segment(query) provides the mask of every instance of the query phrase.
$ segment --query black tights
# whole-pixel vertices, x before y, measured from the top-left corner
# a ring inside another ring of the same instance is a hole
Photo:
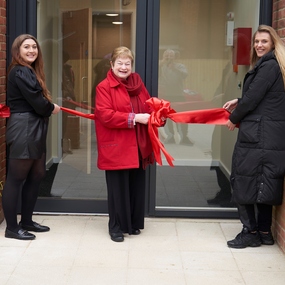
[[[45,168],[45,161],[46,157],[44,153],[42,158],[37,160],[29,159],[9,159],[8,163],[8,167],[7,178],[3,191],[3,195],[2,200],[4,213],[8,229],[13,231],[19,228],[17,221],[17,206],[19,195],[22,191],[21,210],[21,220],[23,224],[31,224],[33,211],[37,200],[39,188],[40,184],[46,173]]]

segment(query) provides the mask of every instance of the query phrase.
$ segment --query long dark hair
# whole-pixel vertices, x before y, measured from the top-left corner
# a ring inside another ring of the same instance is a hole
[[[22,34],[17,37],[14,41],[12,45],[11,51],[12,59],[11,63],[9,66],[8,70],[8,74],[14,66],[18,65],[25,66],[32,68],[36,75],[36,77],[40,84],[42,88],[44,97],[51,101],[51,98],[49,90],[47,88],[45,81],[44,66],[42,52],[39,44],[37,40],[34,36],[27,34]],[[37,46],[38,51],[38,55],[36,59],[31,65],[24,61],[20,55],[20,48],[23,42],[28,39],[30,39],[34,40]]]

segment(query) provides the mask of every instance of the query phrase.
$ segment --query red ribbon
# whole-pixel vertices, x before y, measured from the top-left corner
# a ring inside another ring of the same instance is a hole
[[[148,130],[153,148],[156,161],[160,166],[162,163],[160,151],[163,152],[169,165],[174,166],[172,162],[174,160],[172,156],[168,154],[164,146],[160,141],[158,135],[158,129],[156,128],[163,126],[165,123],[166,118],[170,118],[172,120],[177,123],[193,123],[206,124],[225,125],[228,120],[229,116],[229,112],[222,108],[218,108],[202,110],[198,110],[181,112],[177,113],[174,109],[170,108],[170,102],[154,97],[152,97],[145,102],[151,107],[153,111],[150,117],[148,126]]]
[[[225,125],[229,118],[230,113],[226,110],[223,108],[214,108],[212,109],[198,110],[181,112],[172,114],[169,114],[168,118],[172,120],[177,123],[191,123],[204,124]]]
[[[177,123],[191,123],[206,124],[225,125],[228,120],[229,116],[229,112],[223,108],[219,108],[199,110],[179,112],[178,113],[170,107],[170,102],[154,97],[152,97],[145,102],[151,107],[153,111],[150,116],[148,127],[148,130],[150,137],[156,161],[160,165],[162,165],[161,152],[163,152],[169,165],[174,166],[172,162],[174,159],[166,150],[163,144],[160,142],[158,134],[158,127],[163,127],[167,118],[172,120]],[[85,118],[94,120],[96,115],[92,114],[88,114],[64,107],[60,107],[62,111]],[[10,109],[8,106],[0,104],[0,117],[6,118],[10,116]],[[93,108],[83,104],[77,103],[73,100],[69,100],[76,105],[82,107],[86,109],[91,109]]]
[[[93,114],[88,114],[81,112],[71,109],[63,107],[60,107],[61,110],[71,114],[75,115],[89,119],[95,120],[93,119],[95,119],[95,115]]]
[[[174,159],[166,150],[163,144],[160,142],[158,134],[158,127],[163,127],[167,118],[172,120],[177,123],[191,123],[206,124],[225,125],[228,120],[229,116],[229,112],[223,108],[219,108],[200,110],[177,112],[170,107],[170,102],[154,97],[152,97],[145,102],[151,107],[153,111],[150,116],[148,127],[148,130],[150,137],[156,161],[160,165],[162,165],[161,155],[160,151],[162,151],[165,156],[167,161],[170,166],[174,166],[172,162]],[[60,107],[62,111],[85,118],[95,120],[95,114],[88,114],[64,107]],[[8,106],[0,104],[0,117],[5,118],[10,117],[10,109]],[[93,108],[81,103],[74,104],[87,109],[91,109]],[[75,101],[69,100],[73,103],[76,103]]]
[[[8,106],[1,104],[0,105],[0,117],[5,118],[9,117],[10,115],[10,108]]]
[[[160,142],[158,134],[158,127],[164,126],[167,118],[168,118],[177,123],[189,123],[206,124],[225,125],[228,120],[230,113],[226,110],[222,108],[217,108],[201,110],[187,111],[181,112],[177,112],[170,107],[170,102],[154,97],[152,97],[145,102],[153,109],[149,119],[148,130],[150,137],[156,161],[160,165],[162,165],[161,152],[162,151],[167,161],[170,166],[174,166],[173,163],[174,158],[167,152],[162,142]],[[71,114],[80,116],[85,118],[94,120],[96,115],[92,114],[88,114],[84,113],[71,109],[60,107],[62,110]]]

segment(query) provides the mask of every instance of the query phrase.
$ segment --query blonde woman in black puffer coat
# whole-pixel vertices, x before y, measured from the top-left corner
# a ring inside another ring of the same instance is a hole
[[[232,159],[231,183],[233,190],[233,200],[237,205],[239,215],[243,228],[236,238],[227,242],[228,246],[234,248],[256,247],[262,244],[269,245],[275,244],[271,231],[272,215],[272,206],[282,204],[283,182],[285,171],[285,91],[284,87],[285,77],[285,51],[283,43],[273,28],[262,24],[252,37],[251,67],[244,80],[242,98],[229,101],[224,104],[224,108],[232,112],[227,123],[228,129],[232,131],[239,123],[239,131]]]

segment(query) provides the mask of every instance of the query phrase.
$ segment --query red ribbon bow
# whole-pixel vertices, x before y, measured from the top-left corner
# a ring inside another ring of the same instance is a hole
[[[158,135],[158,127],[164,126],[165,124],[166,119],[172,114],[176,113],[175,109],[170,108],[170,102],[166,101],[162,99],[161,100],[155,97],[152,97],[145,102],[151,107],[153,111],[150,116],[148,126],[148,130],[150,137],[155,157],[156,160],[159,165],[162,165],[162,162],[160,152],[161,151],[163,152],[169,165],[173,166],[172,162],[174,159],[166,150],[164,146],[160,141]]]

